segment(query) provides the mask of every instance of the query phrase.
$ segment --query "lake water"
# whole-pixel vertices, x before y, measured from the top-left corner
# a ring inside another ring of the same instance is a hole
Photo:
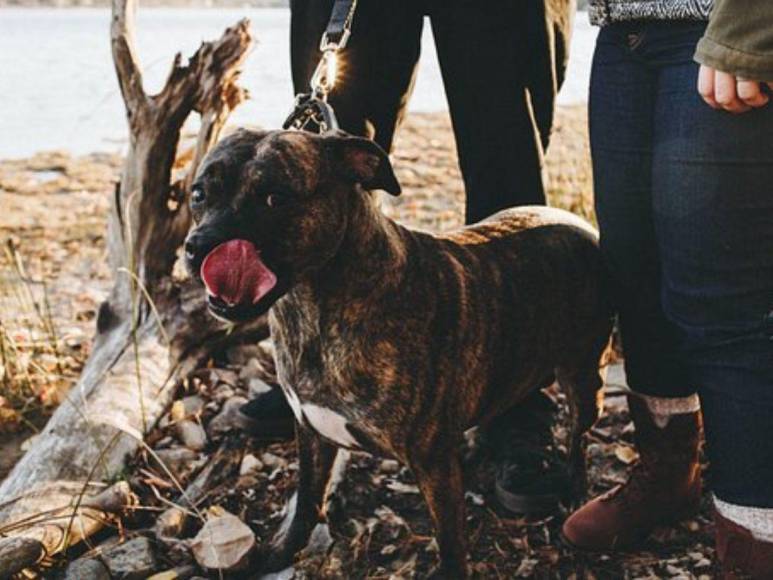
[[[45,9],[1,8],[0,13],[0,159],[27,156],[39,150],[64,149],[77,153],[96,151],[121,151],[127,142],[124,111],[112,64],[109,42],[109,9]],[[246,63],[241,83],[251,92],[251,99],[240,106],[230,118],[231,123],[248,123],[277,128],[288,112],[292,101],[289,58],[289,9],[193,9],[149,8],[140,10],[137,19],[137,45],[147,91],[158,90],[165,79],[175,53],[179,51],[186,57],[192,55],[202,40],[216,39],[226,27],[245,17],[251,20],[253,33],[258,42]],[[596,32],[589,26],[586,13],[577,15],[569,74],[560,98],[561,103],[578,103],[586,100],[592,46]],[[426,25],[417,84],[409,106],[412,111],[439,111],[447,108],[430,29]]]

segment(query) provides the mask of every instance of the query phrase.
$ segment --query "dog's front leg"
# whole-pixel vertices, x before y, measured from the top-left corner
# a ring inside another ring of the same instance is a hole
[[[325,520],[326,503],[331,477],[339,448],[326,442],[306,427],[296,424],[296,435],[299,464],[297,491],[288,503],[285,519],[271,544],[261,569],[266,572],[278,571],[292,565],[296,553],[305,547],[312,531],[317,524]]]
[[[467,578],[469,574],[467,563],[467,548],[465,536],[465,511],[462,468],[460,458],[456,448],[444,449],[435,449],[412,462],[412,469],[417,478],[420,489],[427,503],[434,523],[440,556],[440,567],[432,577],[447,579],[460,579]]]

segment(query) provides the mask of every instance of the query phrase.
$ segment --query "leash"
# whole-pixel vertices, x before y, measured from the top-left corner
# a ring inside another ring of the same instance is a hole
[[[310,92],[296,95],[293,110],[283,124],[283,129],[307,130],[322,133],[338,129],[338,123],[334,110],[328,102],[328,97],[335,84],[338,70],[338,53],[345,48],[351,35],[352,23],[358,0],[335,0],[330,19],[320,43],[321,58],[310,81]]]

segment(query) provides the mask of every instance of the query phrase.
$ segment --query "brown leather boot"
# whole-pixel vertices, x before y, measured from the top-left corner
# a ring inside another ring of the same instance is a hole
[[[566,520],[562,530],[564,538],[576,548],[594,551],[607,551],[626,548],[645,538],[656,526],[674,522],[698,511],[701,494],[699,451],[702,424],[700,411],[672,415],[666,424],[659,428],[645,401],[634,395],[628,395],[630,413],[635,427],[635,443],[640,456],[626,483],[587,503]]]
[[[714,515],[717,557],[721,565],[721,579],[726,580],[739,580],[745,578],[751,578],[755,580],[773,580],[773,543],[756,539],[749,530],[724,517],[715,511]]]

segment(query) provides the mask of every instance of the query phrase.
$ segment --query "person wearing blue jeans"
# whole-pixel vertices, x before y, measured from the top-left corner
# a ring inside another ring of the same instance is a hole
[[[589,116],[596,203],[601,241],[618,310],[628,381],[633,393],[628,399],[640,458],[627,483],[586,504],[564,522],[563,537],[579,548],[605,551],[634,545],[656,526],[689,515],[698,508],[701,492],[699,453],[702,408],[716,516],[717,552],[726,573],[738,571],[756,578],[773,578],[773,110],[766,81],[773,81],[773,1],[761,0],[742,2],[699,0],[591,0],[591,19],[601,24],[592,69]]]

